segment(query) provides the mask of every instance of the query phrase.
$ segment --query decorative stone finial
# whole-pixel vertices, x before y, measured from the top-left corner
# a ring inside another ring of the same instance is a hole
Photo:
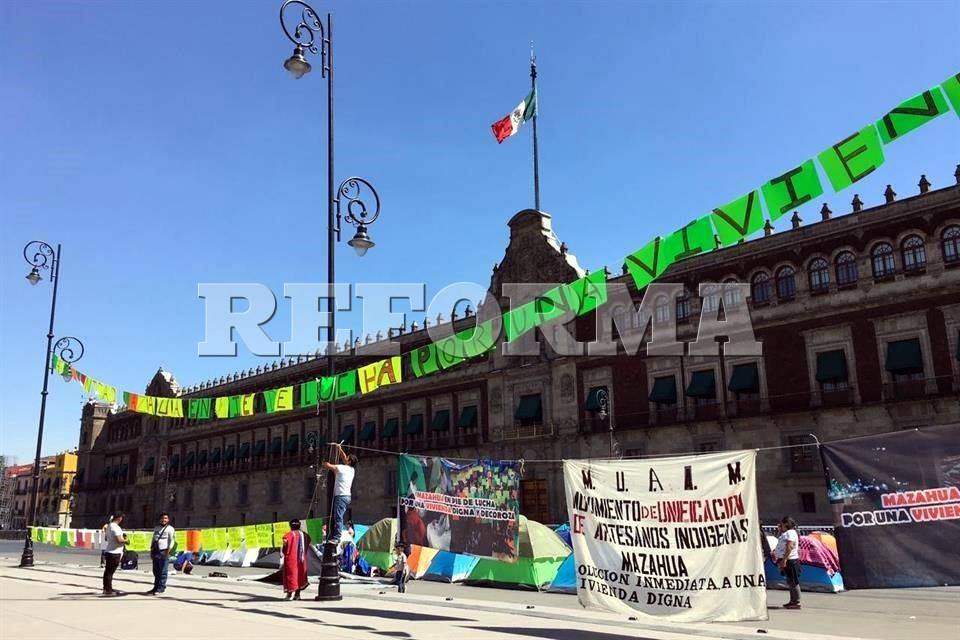
[[[824,203],[820,211],[821,216],[823,221],[831,219],[832,212],[827,203]]]
[[[860,199],[859,194],[855,194],[853,199],[851,203],[853,212],[858,212],[862,211],[864,202]]]
[[[928,180],[925,174],[922,174],[918,186],[921,194],[925,194],[929,191],[931,184]]]
[[[419,327],[417,322],[414,320],[411,324],[411,331],[413,332],[418,331]]]
[[[469,303],[468,304],[465,310],[465,315],[466,317],[470,317],[472,316],[474,312],[472,308]]]
[[[799,215],[798,211],[795,211],[791,218],[792,228],[795,230],[800,228],[802,220]]]
[[[764,228],[764,237],[768,237],[772,235],[774,229],[772,224],[769,219],[765,221]]]
[[[561,255],[567,255],[568,251],[568,247],[566,243],[561,241],[560,250]]]
[[[958,164],[955,171],[954,175],[957,184],[960,184],[960,164]]]
[[[890,203],[894,201],[897,195],[890,184],[888,184],[884,192],[885,202]]]

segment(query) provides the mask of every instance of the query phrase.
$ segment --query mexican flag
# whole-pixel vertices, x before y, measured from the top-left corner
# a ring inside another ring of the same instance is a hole
[[[536,115],[537,105],[536,93],[533,89],[522,102],[508,115],[490,126],[498,142],[501,143],[507,138],[517,133],[523,123],[531,119]]]

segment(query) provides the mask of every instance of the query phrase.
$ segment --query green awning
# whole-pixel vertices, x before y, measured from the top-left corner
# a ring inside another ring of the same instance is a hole
[[[885,365],[886,370],[895,374],[911,374],[923,372],[923,364],[919,339],[908,339],[888,343]]]
[[[431,430],[439,432],[448,431],[450,427],[450,412],[447,408],[436,412],[431,423]]]
[[[353,443],[355,436],[355,426],[352,424],[343,427],[340,433],[339,441],[344,442]]]
[[[542,403],[540,394],[529,395],[521,396],[519,404],[515,412],[515,419],[520,420],[542,421]]]
[[[677,398],[676,380],[675,376],[656,377],[649,398],[650,401],[658,404],[677,404]]]
[[[221,459],[221,448],[217,447],[212,450],[210,457],[210,461],[212,464],[216,464],[220,463]]]
[[[585,405],[585,410],[595,412],[600,411],[601,407],[600,398],[602,394],[600,392],[606,392],[607,388],[604,386],[600,386],[591,388],[587,397]]]
[[[186,456],[185,463],[185,467],[190,468],[194,466],[196,458],[196,455],[194,451],[190,451]]]
[[[145,475],[149,475],[154,472],[155,464],[155,458],[151,456],[147,460],[144,466],[143,470]]]
[[[175,470],[179,469],[180,463],[180,454],[173,454],[170,459],[170,469]]]
[[[255,444],[253,449],[253,453],[254,457],[262,457],[266,452],[266,440],[258,440]]]
[[[198,455],[197,462],[199,466],[205,466],[208,460],[208,450],[201,450]]]
[[[376,439],[376,422],[372,421],[367,421],[362,427],[359,438],[363,442],[369,442]]]
[[[404,429],[404,433],[414,435],[423,433],[423,426],[424,420],[422,414],[414,414],[409,417]]]
[[[250,455],[251,445],[249,442],[243,442],[239,448],[238,457],[242,460],[248,459]]]
[[[299,434],[291,434],[288,438],[286,448],[287,453],[296,454],[299,450]]]
[[[279,455],[282,451],[282,437],[276,436],[272,438],[270,446],[270,455]]]
[[[395,437],[398,433],[399,429],[399,418],[394,417],[386,420],[384,424],[382,432],[382,436],[385,438]]]
[[[463,407],[457,423],[457,427],[462,429],[473,428],[477,426],[478,418],[477,405],[471,405]]]
[[[716,397],[715,373],[711,368],[710,370],[696,371],[692,372],[691,379],[685,391],[686,396],[694,398],[712,399]]]
[[[224,455],[224,460],[227,462],[233,462],[236,457],[236,449],[235,445],[230,445],[226,447]]]
[[[848,380],[848,371],[844,350],[832,350],[834,351],[822,352],[817,354],[816,380],[821,383],[831,383]]]
[[[738,393],[759,393],[760,389],[759,384],[759,375],[756,363],[734,365],[728,388],[731,392]]]

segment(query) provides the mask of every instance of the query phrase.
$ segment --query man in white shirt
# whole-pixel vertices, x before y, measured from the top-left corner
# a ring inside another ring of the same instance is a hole
[[[113,589],[112,580],[113,576],[120,564],[125,547],[129,541],[121,527],[124,517],[123,512],[114,514],[106,529],[104,537],[105,567],[103,577],[103,596],[118,596],[123,594]]]
[[[159,525],[154,529],[150,550],[154,580],[154,588],[147,593],[151,595],[159,595],[165,591],[168,574],[169,556],[175,545],[175,530],[170,524],[170,518],[166,512],[160,514]]]
[[[786,580],[790,593],[790,601],[782,608],[787,609],[801,609],[799,580],[800,570],[799,539],[794,520],[786,515],[778,525],[780,533],[777,546],[772,553],[773,558],[779,567]]]
[[[326,470],[331,471],[335,474],[333,503],[332,507],[333,515],[333,523],[328,537],[328,541],[339,543],[344,526],[344,518],[351,501],[351,491],[358,459],[355,455],[347,455],[341,446],[337,445],[339,457],[343,464],[333,464],[325,461],[323,465]]]

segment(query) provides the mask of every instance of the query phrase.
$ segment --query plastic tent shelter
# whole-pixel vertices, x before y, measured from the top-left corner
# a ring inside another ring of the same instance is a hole
[[[551,592],[570,593],[576,593],[577,582],[576,577],[576,566],[574,556],[572,552],[563,562],[560,566],[553,580],[550,584],[547,590]]]
[[[307,576],[321,576],[322,560],[320,553],[314,545],[308,545],[306,555],[307,563]],[[282,584],[283,579],[282,575],[283,571],[280,567],[274,572],[266,576],[256,579],[259,581],[274,584]],[[279,567],[279,552],[277,552],[278,562]]]
[[[530,521],[521,514],[519,522],[519,557],[514,564],[488,558],[480,558],[465,582],[472,585],[541,590],[553,581],[562,564],[571,553],[571,549],[549,527],[534,521]]]
[[[372,525],[363,535],[357,544],[361,557],[372,567],[376,567],[385,572],[392,567],[392,560],[391,555],[397,539],[397,518],[385,518]]]
[[[815,554],[809,552],[808,549],[815,546],[824,556],[828,556],[830,549],[817,538],[806,536],[801,536],[801,547],[800,551],[801,559],[800,586],[802,591],[837,593],[845,590],[841,572],[833,569],[837,565],[835,559],[830,559],[830,568]],[[765,578],[768,588],[781,589],[787,589],[786,580],[775,563],[768,557],[764,562]],[[777,539],[772,536],[766,536],[771,549],[776,547]]]
[[[451,583],[460,582],[466,580],[480,559],[476,556],[453,553],[441,550],[437,552],[429,566],[421,577],[426,580]]]

